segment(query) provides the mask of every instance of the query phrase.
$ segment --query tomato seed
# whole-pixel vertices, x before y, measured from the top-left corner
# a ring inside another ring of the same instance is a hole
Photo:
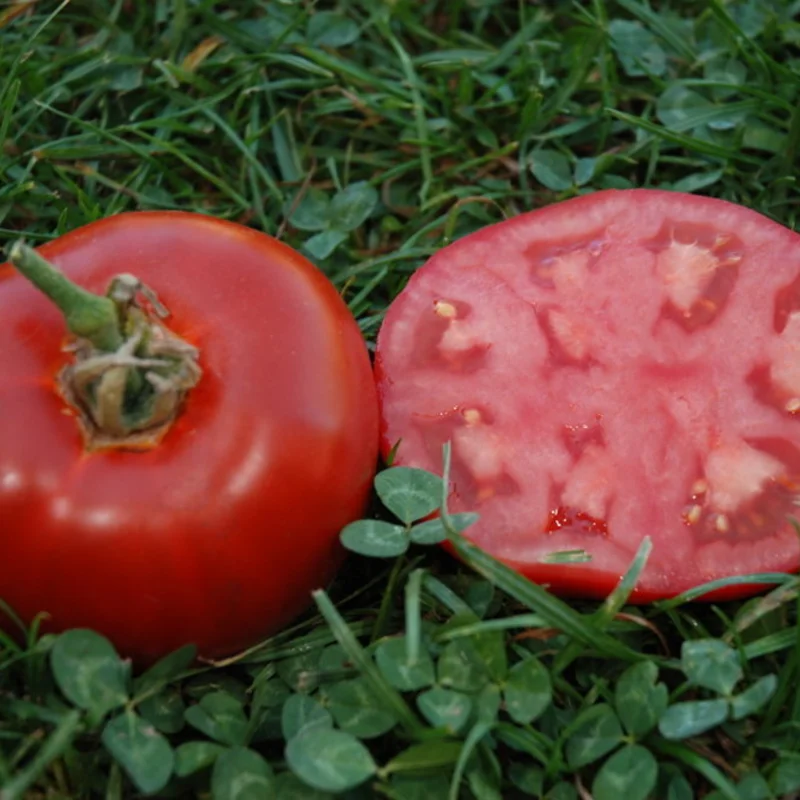
[[[457,310],[453,304],[443,301],[436,301],[434,304],[435,313],[441,317],[448,319],[454,319],[457,315]]]
[[[702,513],[703,508],[699,505],[695,504],[689,508],[687,512],[685,512],[684,516],[688,524],[692,525],[696,524],[700,520]]]
[[[719,514],[716,518],[714,524],[715,529],[720,533],[728,533],[730,530],[730,524],[727,516],[723,514]]]
[[[479,410],[474,408],[471,408],[462,410],[462,415],[467,426],[473,426],[482,422],[482,416]]]

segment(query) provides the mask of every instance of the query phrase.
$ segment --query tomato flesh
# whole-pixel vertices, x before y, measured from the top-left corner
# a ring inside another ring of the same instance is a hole
[[[0,588],[0,596],[28,623],[39,611],[49,614],[48,630],[90,626],[110,637],[122,653],[146,663],[183,644],[194,643],[206,658],[228,655],[279,629],[311,603],[310,591],[327,583],[343,558],[337,536],[342,526],[363,514],[378,454],[377,402],[368,354],[356,322],[328,279],[294,250],[255,230],[197,214],[134,212],[90,224],[39,248],[42,254],[84,288],[103,294],[112,276],[129,271],[155,290],[172,315],[165,321],[175,333],[200,348],[203,376],[165,439],[149,452],[85,452],[77,424],[54,389],[55,374],[64,363],[65,325],[58,311],[8,265],[0,266]]]
[[[485,550],[560,593],[603,597],[618,583],[645,535],[652,538],[653,551],[634,593],[634,599],[647,600],[671,596],[711,580],[748,573],[795,570],[800,562],[798,537],[788,518],[796,513],[800,477],[800,236],[752,211],[720,200],[655,190],[604,191],[531,212],[471,234],[438,252],[416,273],[388,311],[378,339],[376,370],[382,415],[383,452],[400,442],[395,462],[440,471],[442,444],[452,442],[451,511],[478,511],[481,519],[465,533]],[[552,564],[550,554],[579,548],[592,556],[589,563]],[[754,591],[752,585],[726,591],[725,596]]]

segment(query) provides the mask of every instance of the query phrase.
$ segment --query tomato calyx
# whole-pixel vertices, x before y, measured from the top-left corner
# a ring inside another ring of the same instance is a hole
[[[199,350],[166,327],[161,320],[170,314],[154,291],[129,274],[118,275],[111,282],[105,296],[95,295],[74,284],[55,267],[22,242],[16,242],[9,251],[9,259],[19,272],[51,299],[63,314],[72,339],[65,348],[73,357],[72,362],[64,366],[57,376],[56,389],[75,412],[87,449],[150,449],[160,442],[177,417],[187,394],[200,380],[202,371],[198,363]]]

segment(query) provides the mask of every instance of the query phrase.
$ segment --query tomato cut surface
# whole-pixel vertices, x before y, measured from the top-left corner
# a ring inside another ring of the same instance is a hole
[[[54,387],[55,375],[65,362],[66,327],[58,310],[9,265],[0,265],[0,595],[27,622],[42,611],[49,615],[46,630],[89,626],[108,636],[124,654],[146,663],[184,644],[195,643],[203,657],[228,655],[279,629],[311,603],[311,591],[328,583],[344,556],[338,538],[341,528],[364,512],[378,455],[378,409],[368,353],[359,328],[336,289],[320,271],[290,247],[250,228],[196,214],[177,212],[133,212],[94,222],[39,248],[39,252],[80,286],[101,295],[117,273],[132,273],[154,290],[171,313],[165,324],[199,350],[203,374],[169,432],[157,446],[143,452],[86,450],[76,420]]]
[[[478,231],[441,250],[419,269],[388,311],[378,341],[376,369],[382,414],[384,452],[400,441],[395,463],[441,471],[442,444],[452,442],[451,511],[478,511],[481,519],[465,533],[486,551],[562,593],[604,597],[619,581],[645,535],[652,538],[653,551],[633,595],[639,601],[667,597],[714,579],[759,572],[795,570],[800,562],[799,537],[790,523],[800,491],[800,236],[752,211],[720,200],[651,190],[605,191],[541,209]],[[582,564],[547,564],[550,553],[575,549],[587,551],[592,561]]]

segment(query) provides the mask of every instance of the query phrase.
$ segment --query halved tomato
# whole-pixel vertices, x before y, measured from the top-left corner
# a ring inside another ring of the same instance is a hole
[[[800,540],[790,521],[800,490],[800,236],[751,210],[720,200],[660,190],[603,191],[547,207],[478,231],[441,250],[415,274],[388,312],[378,340],[376,369],[382,409],[384,453],[399,441],[396,463],[440,471],[442,444],[453,442],[451,510],[480,512],[480,520],[466,534],[481,548],[562,594],[604,597],[617,583],[645,536],[652,537],[653,551],[632,597],[641,601],[667,597],[714,579],[759,572],[795,570],[800,562]],[[586,550],[592,561],[581,564],[551,564],[548,554],[571,549]],[[752,585],[725,591],[725,596],[754,590]]]

